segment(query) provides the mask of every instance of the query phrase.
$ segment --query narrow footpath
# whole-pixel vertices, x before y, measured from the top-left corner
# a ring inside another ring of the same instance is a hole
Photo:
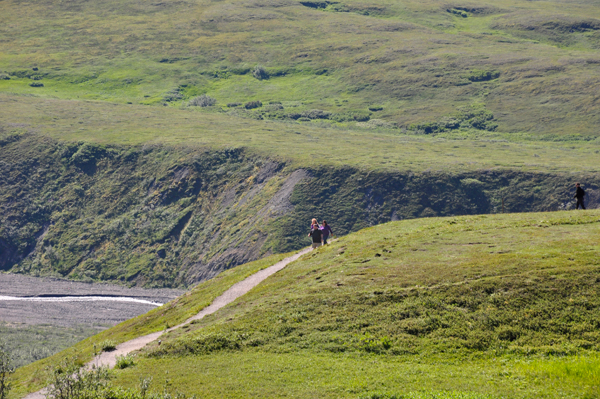
[[[93,365],[100,366],[106,366],[112,369],[115,365],[117,356],[123,356],[142,348],[151,342],[157,339],[166,332],[177,329],[191,322],[191,321],[200,319],[207,315],[211,314],[222,308],[248,292],[268,277],[281,270],[290,263],[296,260],[305,254],[311,251],[311,248],[306,248],[291,256],[282,260],[271,266],[258,272],[235,284],[222,294],[215,299],[212,303],[201,311],[184,322],[168,329],[150,334],[119,344],[114,351],[108,352],[103,352],[87,363],[88,368]],[[23,399],[44,399],[46,396],[46,388],[28,395]]]

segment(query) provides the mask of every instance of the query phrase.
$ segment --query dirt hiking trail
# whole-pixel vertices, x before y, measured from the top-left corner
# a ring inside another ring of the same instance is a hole
[[[251,290],[268,277],[281,270],[290,263],[296,260],[305,254],[311,251],[311,248],[305,248],[297,253],[280,261],[273,265],[258,272],[235,284],[222,294],[215,299],[212,303],[197,314],[180,324],[163,331],[153,333],[127,341],[118,345],[114,351],[101,353],[92,360],[86,364],[89,367],[94,366],[106,366],[112,369],[115,365],[117,356],[123,356],[137,350],[141,349],[149,343],[159,338],[163,333],[177,329],[193,321],[215,312]],[[29,394],[23,399],[45,399],[47,390],[42,388],[42,390]]]

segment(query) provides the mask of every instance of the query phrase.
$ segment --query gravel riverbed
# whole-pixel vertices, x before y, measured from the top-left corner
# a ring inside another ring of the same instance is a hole
[[[3,273],[0,277],[0,321],[32,325],[47,324],[66,327],[75,326],[111,326],[148,311],[181,295],[185,291],[173,289],[154,289],[132,288],[109,284],[76,282],[51,278],[42,278]]]

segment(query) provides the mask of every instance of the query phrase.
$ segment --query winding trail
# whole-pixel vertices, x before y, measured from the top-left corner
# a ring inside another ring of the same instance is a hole
[[[290,263],[296,260],[305,254],[311,251],[310,247],[304,249],[293,255],[280,261],[273,265],[258,272],[235,284],[222,294],[216,298],[212,303],[197,314],[188,319],[182,323],[166,330],[153,333],[127,341],[118,345],[114,351],[108,352],[103,352],[87,363],[88,368],[93,365],[99,366],[101,365],[111,368],[115,366],[117,356],[122,356],[134,351],[141,349],[149,343],[159,338],[163,333],[177,329],[195,320],[201,319],[205,316],[215,312],[251,290],[268,277],[281,270]],[[41,390],[27,395],[23,399],[45,399],[46,389]]]

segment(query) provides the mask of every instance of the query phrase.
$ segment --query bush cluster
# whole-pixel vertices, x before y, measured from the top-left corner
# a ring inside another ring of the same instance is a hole
[[[177,88],[173,89],[168,92],[163,96],[163,100],[167,102],[171,102],[183,99],[183,93],[181,92],[181,88]]]
[[[269,79],[269,75],[265,68],[263,66],[257,65],[254,69],[252,73],[253,77],[259,80]]]
[[[134,359],[132,355],[125,355],[123,356],[118,356],[116,357],[116,361],[115,368],[120,369],[124,369],[131,366],[135,365]]]
[[[101,341],[100,347],[103,352],[108,352],[116,350],[116,344],[114,341],[110,340],[106,340],[102,342]]]
[[[411,124],[408,129],[425,134],[434,134],[454,130],[461,128],[474,128],[479,130],[494,131],[498,125],[493,122],[494,117],[493,113],[482,107],[476,107],[474,106],[456,113],[452,115],[443,117],[437,121],[421,123],[422,124]]]
[[[248,102],[243,106],[247,109],[253,109],[258,108],[263,106],[262,102],[258,100],[254,100],[256,101],[250,101]]]
[[[476,82],[489,81],[497,78],[500,76],[500,72],[496,71],[474,70],[472,70],[470,74],[467,77],[468,80],[472,82]]]
[[[189,105],[192,106],[207,107],[212,106],[216,104],[216,99],[213,98],[205,94],[203,94],[203,95],[195,97],[189,101]]]
[[[151,378],[140,378],[140,385],[138,389],[125,389],[113,386],[110,381],[113,377],[108,368],[102,367],[87,369],[74,358],[67,358],[59,365],[55,367],[47,383],[48,389],[46,396],[49,399],[171,399],[175,397],[179,399],[187,399],[186,395],[179,393],[173,395],[168,392],[171,383],[167,380],[162,388],[162,393],[149,393]],[[0,399],[6,399],[1,396]]]
[[[0,399],[6,399],[11,388],[11,384],[9,380],[9,376],[14,372],[14,368],[12,367],[11,360],[9,356],[5,350],[3,344],[0,344]]]

